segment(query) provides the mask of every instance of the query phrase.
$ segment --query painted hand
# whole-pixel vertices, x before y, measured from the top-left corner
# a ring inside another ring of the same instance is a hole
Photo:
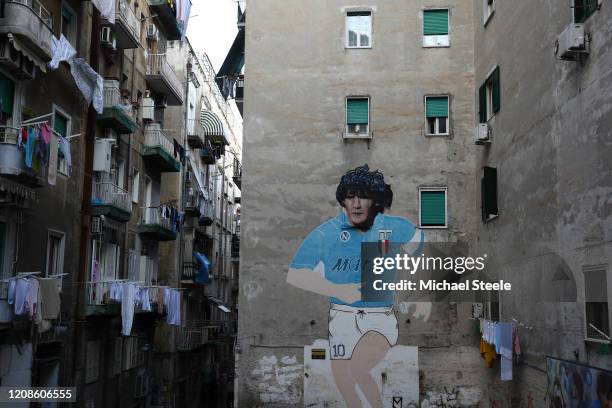
[[[349,304],[356,302],[361,300],[361,293],[360,291],[361,287],[361,283],[356,283],[354,284],[342,284],[336,285],[336,293],[334,296],[343,301]]]

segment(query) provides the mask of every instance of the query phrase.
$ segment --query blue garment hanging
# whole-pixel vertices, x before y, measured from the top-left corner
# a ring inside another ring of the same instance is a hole
[[[209,261],[205,255],[198,252],[194,250],[193,254],[199,266],[197,273],[195,277],[195,283],[205,284],[209,283],[209,273],[211,265]]]
[[[34,147],[35,141],[34,130],[31,126],[27,130],[27,138],[25,146],[25,162],[26,166],[30,168],[32,167],[32,163],[34,152]]]

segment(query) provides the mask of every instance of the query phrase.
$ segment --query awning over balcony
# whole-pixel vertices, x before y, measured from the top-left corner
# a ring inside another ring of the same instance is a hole
[[[23,54],[23,56],[31,61],[44,73],[46,73],[46,63],[33,52],[25,45],[15,38],[15,36],[10,32],[7,36],[10,42],[15,49]]]
[[[212,302],[217,308],[225,313],[230,313],[231,311],[223,302],[223,301],[217,298],[211,296],[207,298],[209,299],[208,300]]]
[[[240,29],[237,34],[235,39],[216,77],[232,76],[236,76],[240,74],[244,65],[245,36],[245,29]]]
[[[0,177],[0,192],[7,192],[22,197],[27,200],[36,201],[37,197],[36,192],[32,189],[28,187],[12,181],[2,177]]]
[[[211,137],[212,140],[218,142],[222,142],[227,145],[228,144],[224,129],[223,124],[219,117],[213,112],[208,110],[203,109],[200,116],[201,124],[204,130],[204,134]]]

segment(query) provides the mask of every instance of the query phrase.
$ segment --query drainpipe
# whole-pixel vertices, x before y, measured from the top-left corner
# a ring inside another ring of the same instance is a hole
[[[75,324],[75,332],[72,357],[73,361],[73,376],[78,372],[80,359],[79,355],[80,345],[84,339],[84,330],[82,326],[86,323],[84,292],[88,261],[88,245],[90,233],[90,217],[91,211],[90,204],[92,187],[93,162],[97,113],[91,104],[88,108],[86,120],[86,131],[83,137],[85,153],[83,167],[84,167],[81,203],[81,225],[79,251],[79,265],[76,276],[76,298],[74,314]],[[100,25],[100,12],[92,5],[92,24],[90,42],[90,64],[93,69],[99,69],[99,57],[98,53]],[[72,381],[75,387],[77,379],[73,377]]]
[[[184,108],[184,124],[183,128],[184,132],[183,139],[183,147],[187,150],[188,115],[189,101],[189,76],[186,62],[185,67],[185,85]],[[184,226],[180,228],[179,251],[179,272],[178,281],[181,281],[184,264],[185,253],[184,249],[185,241]],[[180,209],[184,214],[185,208],[184,204],[185,188],[185,179],[187,159],[182,172],[180,172],[179,190],[180,192],[179,197]],[[180,44],[185,46],[185,43]]]

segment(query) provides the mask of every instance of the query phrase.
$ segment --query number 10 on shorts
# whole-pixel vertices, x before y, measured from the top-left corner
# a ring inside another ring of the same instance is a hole
[[[332,357],[335,358],[340,357],[344,357],[346,353],[345,348],[346,347],[342,344],[337,344],[332,346]]]

